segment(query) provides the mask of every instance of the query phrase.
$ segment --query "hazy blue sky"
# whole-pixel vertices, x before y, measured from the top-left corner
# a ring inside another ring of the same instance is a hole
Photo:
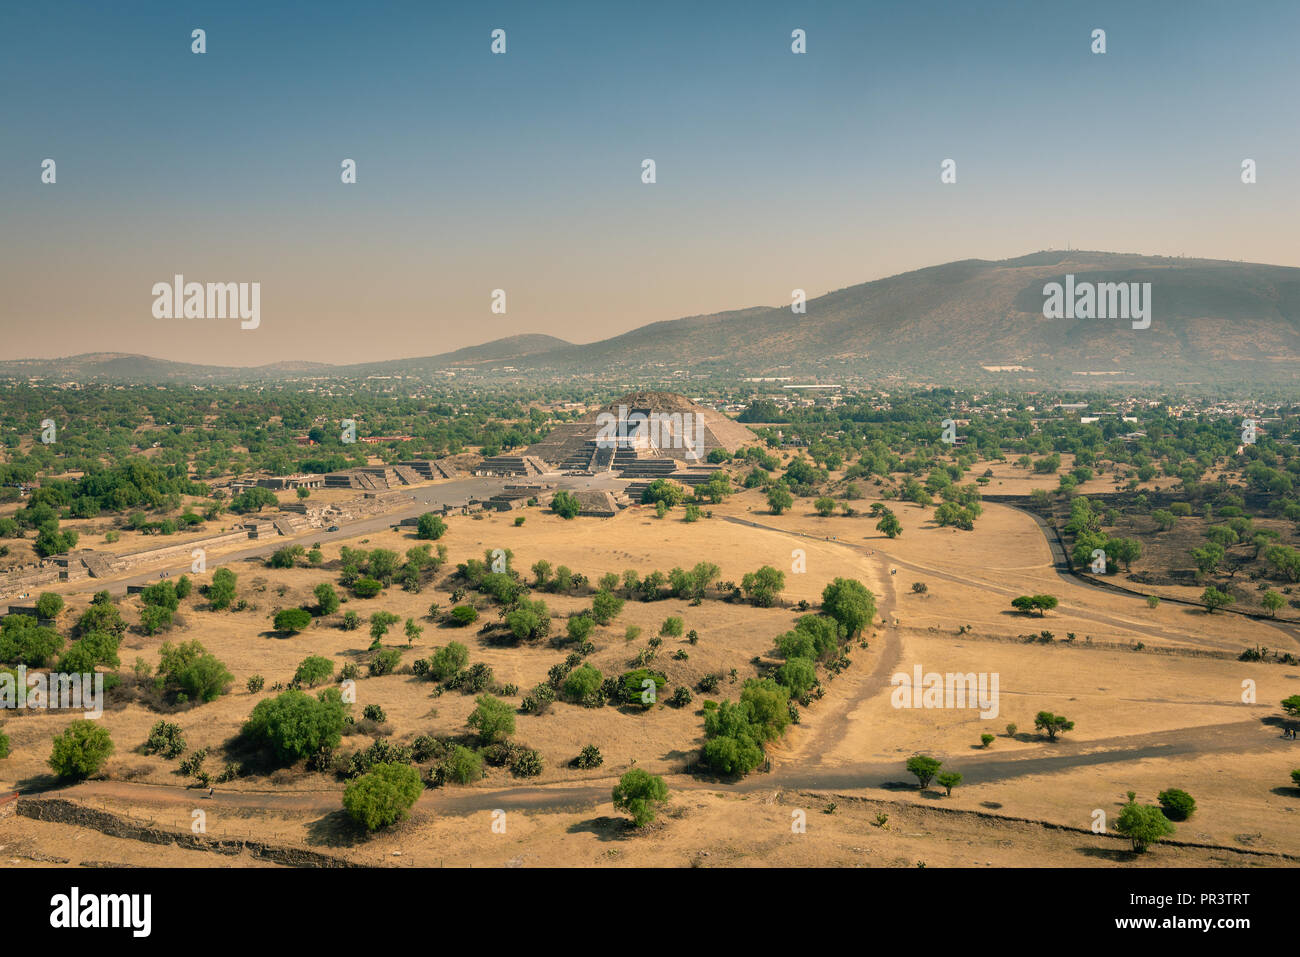
[[[1300,172],[1300,4],[1292,2],[702,2],[320,3],[7,3],[0,7],[0,358],[115,350],[200,362],[250,364],[296,358],[335,362],[426,355],[525,331],[589,342],[654,320],[787,301],[795,286],[811,295],[953,258],[1005,258],[1052,246],[1299,263]],[[236,320],[154,320],[151,287],[178,272],[191,281],[261,281],[261,327],[244,332]],[[507,315],[489,313],[492,289],[507,290]],[[340,184],[342,159],[357,160],[358,184]],[[1256,159],[1260,182],[1242,185],[1240,162]],[[490,31],[507,30],[507,54],[490,53]],[[1092,29],[1107,30],[1107,54],[1090,53]],[[957,184],[939,183],[944,158],[957,160]],[[790,52],[792,29],[807,30],[807,54]],[[192,29],[207,30],[207,53],[190,53]],[[658,183],[641,183],[641,160],[656,160]],[[44,158],[56,159],[57,184],[40,183]]]

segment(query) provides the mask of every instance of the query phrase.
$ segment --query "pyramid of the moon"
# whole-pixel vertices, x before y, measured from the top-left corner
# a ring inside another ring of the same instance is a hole
[[[578,422],[557,424],[543,440],[529,447],[527,453],[557,467],[582,470],[608,468],[616,455],[675,459],[685,465],[702,464],[713,449],[722,448],[730,452],[759,441],[749,429],[716,411],[703,408],[680,394],[652,391],[639,391],[625,395]]]

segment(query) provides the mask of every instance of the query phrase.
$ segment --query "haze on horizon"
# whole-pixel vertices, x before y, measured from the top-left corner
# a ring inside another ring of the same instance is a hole
[[[466,12],[399,3],[381,13],[328,0],[311,14],[143,3],[121,12],[76,2],[0,10],[0,126],[6,133],[0,166],[0,359],[127,351],[187,362],[243,366],[293,360],[345,363],[435,354],[515,334],[544,333],[581,344],[652,322],[787,301],[796,286],[810,296],[949,260],[1005,258],[1065,247],[1298,265],[1300,132],[1285,97],[1300,77],[1292,46],[1300,15],[1293,3],[1158,3],[1006,4],[995,10],[936,2],[660,5],[653,10],[573,2],[558,10],[511,2]],[[154,320],[150,287],[179,273],[197,282],[261,282],[261,326],[245,332],[235,320]],[[342,159],[357,160],[357,185],[339,183]],[[489,33],[505,28],[509,52],[492,56]],[[957,184],[939,183],[940,161],[957,160]],[[190,31],[206,29],[208,53],[190,53]],[[808,53],[791,54],[790,31],[807,30]],[[1259,182],[1240,183],[1242,159],[1258,162]],[[57,184],[40,183],[43,158],[57,160]],[[1092,29],[1107,30],[1107,53],[1089,52]],[[658,183],[641,183],[641,159],[656,160]],[[506,289],[508,314],[491,314],[490,295]]]

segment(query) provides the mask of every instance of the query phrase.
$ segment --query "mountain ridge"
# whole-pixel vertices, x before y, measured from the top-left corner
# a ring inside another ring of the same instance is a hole
[[[343,365],[288,361],[244,369],[179,362],[126,353],[91,353],[59,359],[0,361],[0,377],[99,381],[264,381],[320,376],[354,377],[472,372],[486,376],[578,376],[598,373],[652,379],[680,374],[732,376],[754,375],[900,377],[957,384],[1000,379],[1041,384],[1089,382],[1088,376],[1117,376],[1131,382],[1242,380],[1300,384],[1300,268],[1256,263],[1082,250],[1042,250],[1006,260],[963,259],[839,288],[807,301],[805,314],[794,313],[789,305],[759,306],[654,322],[595,342],[579,344],[543,334],[520,334],[432,356]],[[1046,318],[1043,307],[1043,285],[1063,281],[1068,273],[1078,281],[1151,283],[1152,325],[1137,331],[1126,321]],[[989,373],[1000,367],[1021,367],[1033,373]]]

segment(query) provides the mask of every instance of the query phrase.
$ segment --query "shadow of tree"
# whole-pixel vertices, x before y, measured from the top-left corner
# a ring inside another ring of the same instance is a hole
[[[589,833],[595,835],[600,841],[624,841],[636,836],[639,830],[630,819],[621,817],[602,816],[583,821],[575,822],[566,828],[567,833]]]
[[[1084,856],[1121,863],[1133,862],[1138,859],[1140,855],[1130,849],[1088,846],[1076,847],[1076,851]]]
[[[316,846],[350,848],[365,843],[370,836],[344,810],[339,809],[308,823],[306,843]]]

